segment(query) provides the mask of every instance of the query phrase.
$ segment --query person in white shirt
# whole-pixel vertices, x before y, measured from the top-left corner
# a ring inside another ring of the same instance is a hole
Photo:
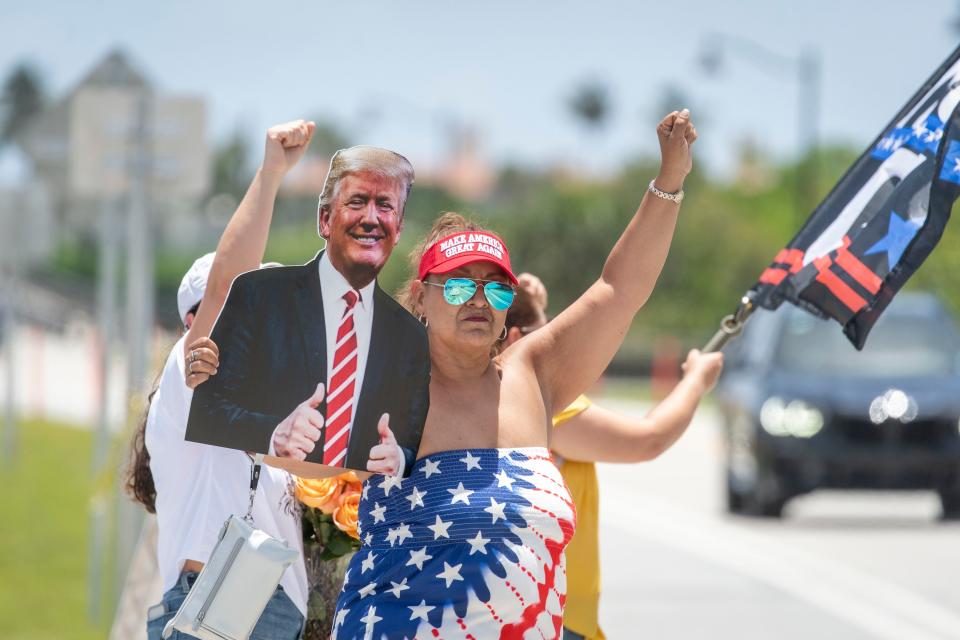
[[[277,191],[284,175],[303,156],[316,126],[311,122],[298,121],[270,128],[266,136],[264,161],[220,240],[216,253],[199,258],[185,276],[178,292],[178,308],[186,333],[171,350],[151,400],[145,421],[133,440],[133,456],[128,478],[128,491],[158,518],[158,562],[165,592],[162,601],[148,611],[147,638],[156,640],[180,606],[212,550],[224,521],[231,515],[246,512],[252,458],[243,452],[184,441],[193,388],[216,372],[217,352],[208,335],[235,276],[258,267],[262,259]],[[301,558],[287,569],[252,634],[251,640],[296,639],[301,635],[307,609],[307,581],[303,558],[299,507],[292,493],[293,479],[286,471],[268,467],[262,469],[252,514],[257,527],[300,551]],[[192,637],[174,631],[174,640]]]

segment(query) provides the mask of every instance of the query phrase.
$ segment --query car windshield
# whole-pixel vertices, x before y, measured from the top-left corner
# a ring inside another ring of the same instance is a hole
[[[948,375],[957,372],[960,359],[956,329],[945,316],[924,316],[916,314],[889,314],[882,316],[871,332],[863,351],[859,352],[853,347],[835,322],[820,319],[803,312],[792,309],[784,324],[776,356],[777,367],[788,371],[851,374],[866,377],[904,376],[909,377]]]

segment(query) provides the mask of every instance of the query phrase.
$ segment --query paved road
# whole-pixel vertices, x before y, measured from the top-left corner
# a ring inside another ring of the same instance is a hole
[[[602,497],[601,536],[604,592],[600,620],[609,638],[725,639],[839,639],[938,640],[960,637],[960,524],[938,522],[939,502],[932,493],[819,492],[790,502],[783,522],[728,517],[722,509],[722,443],[717,415],[708,409],[701,411],[685,437],[659,460],[642,465],[602,465],[599,471]],[[643,405],[608,402],[605,406],[642,414]]]

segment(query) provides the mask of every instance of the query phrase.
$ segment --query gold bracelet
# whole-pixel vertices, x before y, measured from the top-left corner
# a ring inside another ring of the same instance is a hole
[[[668,193],[656,188],[654,184],[655,180],[651,180],[648,187],[648,191],[652,193],[659,198],[671,201],[680,205],[684,197],[684,192],[682,188],[678,191],[674,193]]]

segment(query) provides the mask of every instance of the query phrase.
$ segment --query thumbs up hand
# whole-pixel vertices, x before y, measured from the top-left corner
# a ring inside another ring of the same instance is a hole
[[[380,443],[371,448],[369,459],[367,465],[367,471],[388,475],[399,475],[403,472],[404,456],[389,425],[389,414],[385,413],[381,417],[377,426]]]
[[[319,383],[311,397],[298,405],[290,415],[282,421],[274,433],[273,440],[273,446],[277,456],[305,460],[307,455],[312,452],[321,435],[325,421],[323,416],[317,409],[323,401],[325,396],[325,390],[324,383]]]

